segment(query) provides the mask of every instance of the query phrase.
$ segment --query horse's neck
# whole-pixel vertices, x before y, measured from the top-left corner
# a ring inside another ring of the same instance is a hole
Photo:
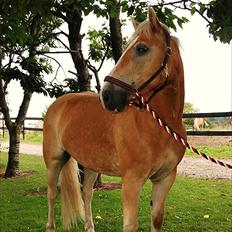
[[[177,76],[174,78],[172,78],[172,82],[158,93],[157,94],[152,100],[150,104],[150,105],[159,115],[166,123],[171,123],[171,124],[175,123],[179,124],[182,120],[183,109],[184,101],[184,86],[183,73],[181,73],[182,76]]]

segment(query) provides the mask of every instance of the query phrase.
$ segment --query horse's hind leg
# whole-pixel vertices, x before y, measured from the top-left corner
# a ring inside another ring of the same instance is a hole
[[[94,232],[94,226],[92,217],[91,200],[92,200],[93,188],[95,182],[98,174],[95,172],[85,168],[84,170],[84,174],[83,191],[83,196],[85,212],[85,232]]]
[[[57,156],[60,157],[55,159],[50,158],[49,160],[46,160],[47,172],[47,182],[48,188],[47,188],[48,208],[48,221],[46,227],[46,232],[51,232],[55,231],[54,213],[54,209],[55,201],[57,193],[57,185],[59,177],[60,172],[63,166],[66,162],[68,159],[68,155],[64,155],[66,154],[62,151],[60,151],[61,155]]]
[[[152,190],[152,204],[153,202],[151,219],[152,221],[152,225],[151,232],[160,232],[163,223],[164,207],[165,200],[175,180],[176,174],[176,167],[166,178],[161,181],[156,182],[151,179],[153,185]]]

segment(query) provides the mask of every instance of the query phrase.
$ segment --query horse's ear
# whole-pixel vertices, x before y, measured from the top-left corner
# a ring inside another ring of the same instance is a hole
[[[130,17],[131,20],[135,30],[136,30],[140,23],[137,21],[132,17]]]
[[[160,27],[160,23],[153,8],[154,7],[149,6],[151,7],[148,7],[148,19],[150,22],[152,29],[158,31]]]

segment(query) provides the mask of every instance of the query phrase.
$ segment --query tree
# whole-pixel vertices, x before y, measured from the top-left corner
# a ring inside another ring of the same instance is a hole
[[[54,15],[62,19],[68,26],[68,33],[62,32],[62,34],[66,36],[69,42],[69,46],[60,40],[64,47],[67,48],[71,55],[77,72],[72,72],[75,77],[73,78],[66,78],[63,85],[53,83],[49,91],[51,96],[57,97],[65,93],[90,90],[90,81],[92,77],[91,72],[94,76],[96,81],[96,88],[99,93],[100,89],[100,83],[98,74],[105,60],[113,58],[116,62],[122,54],[122,45],[123,41],[121,33],[120,10],[120,5],[117,0],[97,1],[79,1],[71,0],[67,1],[60,1],[56,2],[53,12]],[[85,34],[80,33],[82,27],[83,19],[91,13],[94,13],[98,17],[103,17],[109,21],[109,25],[103,24],[101,30],[91,29]],[[89,41],[89,53],[88,57],[84,57],[82,50],[82,41],[85,36]],[[100,63],[98,67],[96,67],[96,63]]]
[[[184,107],[184,113],[195,113],[199,111],[199,110],[195,108],[193,104],[189,102],[185,102]],[[183,121],[186,127],[186,129],[192,129],[194,125],[194,119],[192,118],[186,118],[184,119],[183,120]]]
[[[25,119],[28,108],[32,95],[34,92],[46,94],[46,83],[43,78],[44,78],[44,74],[51,74],[52,68],[47,58],[37,56],[41,53],[49,50],[49,47],[54,47],[54,35],[56,34],[55,29],[60,26],[61,21],[53,17],[50,13],[50,9],[54,1],[38,1],[16,0],[2,0],[0,7],[0,29],[1,33],[0,38],[1,49],[0,76],[0,105],[10,137],[7,168],[6,167],[5,177],[11,177],[19,174],[19,155],[20,133],[21,128]],[[11,120],[9,107],[6,99],[8,92],[9,83],[13,80],[19,81],[24,91],[24,96],[15,121]]]

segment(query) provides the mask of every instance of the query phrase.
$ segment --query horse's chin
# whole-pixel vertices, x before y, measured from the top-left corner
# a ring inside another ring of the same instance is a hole
[[[121,113],[125,111],[125,107],[121,108],[123,107],[113,109],[109,109],[105,107],[104,106],[105,111],[106,109],[107,111],[112,113],[115,114]]]

